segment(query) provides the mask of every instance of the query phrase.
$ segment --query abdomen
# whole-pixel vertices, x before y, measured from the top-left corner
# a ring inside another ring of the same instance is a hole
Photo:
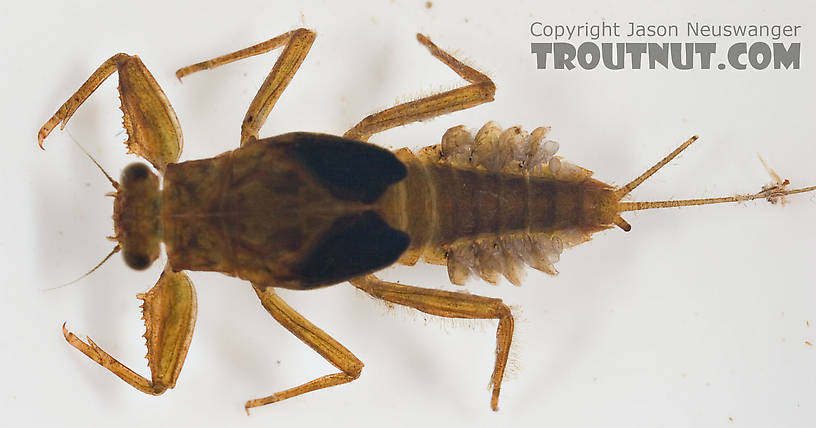
[[[407,178],[384,194],[386,217],[393,226],[407,232],[411,238],[410,246],[399,262],[412,265],[421,259],[430,263],[447,265],[451,281],[457,284],[463,284],[470,274],[475,274],[492,283],[496,283],[500,274],[515,284],[520,283],[524,263],[551,274],[556,273],[553,264],[564,247],[583,242],[594,232],[607,228],[611,222],[606,211],[608,201],[612,196],[612,187],[591,178],[591,172],[557,160],[558,171],[554,172],[549,168],[552,155],[539,157],[539,165],[525,165],[523,161],[530,158],[524,153],[508,156],[498,164],[472,153],[478,151],[481,130],[474,140],[474,147],[468,157],[445,153],[445,143],[424,148],[416,155],[405,149],[398,151],[396,156],[407,165]],[[495,152],[500,157],[501,144],[494,140]],[[496,140],[513,132],[495,133]]]

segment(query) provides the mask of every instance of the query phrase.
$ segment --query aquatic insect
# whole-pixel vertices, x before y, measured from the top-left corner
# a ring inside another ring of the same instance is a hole
[[[83,342],[63,325],[64,338],[74,347],[143,393],[157,395],[176,385],[193,334],[197,305],[194,287],[184,270],[216,271],[250,281],[264,308],[286,328],[340,371],[244,404],[246,410],[357,379],[364,364],[342,345],[303,317],[275,293],[275,287],[306,290],[347,282],[377,298],[446,318],[498,319],[496,357],[492,378],[491,408],[496,411],[514,329],[513,313],[500,299],[381,281],[373,273],[396,262],[411,265],[421,261],[447,266],[451,283],[463,284],[473,275],[495,284],[501,276],[518,286],[526,265],[551,274],[562,250],[589,240],[593,233],[616,226],[628,232],[630,226],[620,215],[626,211],[766,199],[773,203],[788,195],[816,190],[816,186],[790,190],[781,178],[753,194],[718,198],[630,203],[622,199],[696,140],[694,136],[634,180],[618,188],[591,178],[592,173],[555,155],[559,144],[547,139],[548,127],[526,132],[519,127],[503,128],[491,121],[473,134],[461,126],[449,129],[438,143],[414,153],[404,148],[393,153],[366,142],[374,133],[492,101],[496,86],[487,76],[457,60],[421,34],[416,38],[431,54],[462,77],[469,85],[398,105],[366,117],[342,136],[301,132],[260,139],[257,133],[304,59],[316,37],[309,29],[296,29],[260,44],[178,70],[177,78],[283,47],[279,58],[250,105],[241,127],[240,148],[209,159],[178,162],[183,142],[176,115],[158,84],[138,57],[120,53],[105,61],[38,132],[39,146],[58,124],[63,128],[74,112],[108,76],[117,71],[128,150],[150,162],[157,173],[142,162],[127,166],[118,182],[109,177],[114,189],[114,253],[122,251],[125,262],[134,269],[146,269],[158,258],[164,242],[168,262],[156,285],[142,298],[151,380],[136,374],[88,339]]]

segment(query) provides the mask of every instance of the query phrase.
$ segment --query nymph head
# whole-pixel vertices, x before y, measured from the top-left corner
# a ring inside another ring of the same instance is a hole
[[[139,270],[147,269],[159,256],[162,231],[159,215],[161,208],[161,192],[159,188],[159,178],[148,166],[142,163],[132,163],[125,168],[122,174],[120,183],[115,193],[114,212],[113,218],[114,222],[115,238],[119,243],[125,262],[129,267]]]

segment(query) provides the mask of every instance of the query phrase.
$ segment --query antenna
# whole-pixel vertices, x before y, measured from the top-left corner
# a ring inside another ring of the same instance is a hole
[[[90,270],[86,273],[76,279],[61,285],[50,288],[43,289],[42,291],[50,291],[64,287],[75,283],[87,277],[105,263],[108,259],[121,250],[121,245],[117,243],[117,244],[109,254],[100,262]]]
[[[81,150],[99,169],[111,183],[117,191],[120,187],[118,182],[113,179],[104,169],[90,154],[78,141],[71,133],[70,131],[66,131],[72,140]]]
[[[121,250],[121,245],[117,243],[108,255],[103,258],[104,259],[86,273],[76,279],[61,285],[50,288],[43,289],[42,291],[50,291],[64,287],[75,283],[87,277],[104,264],[108,259]],[[66,131],[72,140],[80,149],[99,169],[111,183],[114,189],[118,190],[120,187],[119,183],[110,176],[104,169],[77,140],[71,133],[70,131]]]

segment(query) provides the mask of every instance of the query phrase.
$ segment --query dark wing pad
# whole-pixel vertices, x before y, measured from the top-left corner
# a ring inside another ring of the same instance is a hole
[[[294,153],[309,170],[332,195],[338,199],[362,202],[368,204],[375,202],[390,185],[403,179],[406,175],[406,167],[389,151],[374,145],[340,137],[324,134],[302,133],[294,133],[286,135],[292,139]]]
[[[315,246],[304,262],[296,269],[296,274],[303,278],[305,288],[313,288],[340,282],[384,268],[395,262],[409,245],[409,235],[389,227],[374,211],[367,211],[360,214],[337,219],[321,240]]]

